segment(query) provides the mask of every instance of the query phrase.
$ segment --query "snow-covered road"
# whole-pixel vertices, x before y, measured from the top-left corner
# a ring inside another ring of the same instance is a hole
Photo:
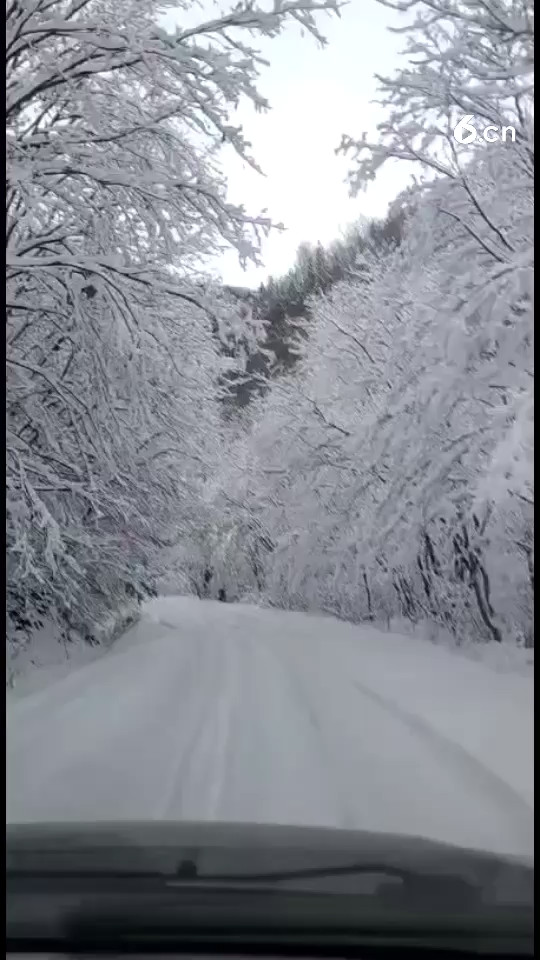
[[[504,674],[423,641],[299,614],[170,597],[149,603],[140,622],[116,643],[112,651],[41,690],[9,701],[7,722],[7,821],[127,819],[217,819],[396,830],[498,851],[533,854],[533,694],[532,677]]]

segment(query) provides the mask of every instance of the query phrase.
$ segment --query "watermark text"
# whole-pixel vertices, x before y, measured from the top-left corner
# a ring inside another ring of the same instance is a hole
[[[487,143],[508,142],[516,143],[516,129],[512,126],[498,126],[491,123],[483,128],[473,125],[474,117],[471,115],[467,115],[460,118],[453,130],[454,139],[459,143],[464,145],[482,141]]]

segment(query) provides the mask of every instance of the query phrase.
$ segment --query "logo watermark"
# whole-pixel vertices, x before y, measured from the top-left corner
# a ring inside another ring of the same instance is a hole
[[[509,141],[515,144],[516,140],[516,129],[512,126],[500,126],[489,124],[482,129],[473,125],[474,115],[467,115],[460,118],[453,130],[453,137],[459,143],[465,145],[480,141],[491,143],[501,142],[505,143]]]

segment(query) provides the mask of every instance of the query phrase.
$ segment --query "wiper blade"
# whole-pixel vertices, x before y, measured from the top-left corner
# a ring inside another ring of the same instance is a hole
[[[180,863],[175,880],[169,881],[168,886],[236,884],[257,885],[303,880],[377,875],[392,881],[399,879],[400,883],[379,884],[373,894],[377,897],[382,889],[384,896],[392,898],[419,897],[423,902],[451,898],[454,906],[473,908],[480,899],[479,887],[461,877],[453,875],[423,873],[374,862],[268,871],[259,872],[200,874],[194,861],[186,860]]]
[[[176,875],[178,879],[194,880],[204,882],[250,882],[257,883],[285,881],[289,880],[359,875],[364,874],[383,874],[387,876],[404,880],[417,876],[414,872],[377,863],[356,863],[344,865],[312,867],[259,872],[209,873],[199,873],[195,861],[185,860],[180,863]]]

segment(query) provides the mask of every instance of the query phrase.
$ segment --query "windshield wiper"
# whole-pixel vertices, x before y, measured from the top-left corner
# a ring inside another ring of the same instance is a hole
[[[108,869],[101,867],[97,869],[71,868],[49,869],[16,868],[7,870],[7,879],[86,879],[159,879],[170,882],[219,883],[269,883],[300,879],[379,874],[405,881],[420,877],[414,871],[402,869],[379,863],[355,863],[342,865],[322,866],[251,872],[201,873],[193,859],[182,860],[174,871],[146,870],[114,868]]]
[[[298,868],[261,872],[200,874],[194,860],[183,860],[179,865],[175,879],[168,880],[168,886],[227,884],[271,884],[290,881],[368,875],[379,875],[390,880],[398,880],[402,883],[383,885],[385,894],[392,897],[414,896],[432,902],[441,898],[451,898],[454,905],[473,907],[479,900],[479,888],[464,878],[453,875],[420,873],[375,862],[305,868]],[[373,895],[378,895],[378,889]]]
[[[184,860],[179,864],[176,875],[179,880],[191,880],[205,882],[246,882],[253,883],[276,882],[299,879],[332,877],[367,874],[382,874],[403,880],[417,876],[413,872],[376,863],[356,863],[345,865],[311,867],[259,872],[235,873],[199,873],[196,863],[191,860]]]

